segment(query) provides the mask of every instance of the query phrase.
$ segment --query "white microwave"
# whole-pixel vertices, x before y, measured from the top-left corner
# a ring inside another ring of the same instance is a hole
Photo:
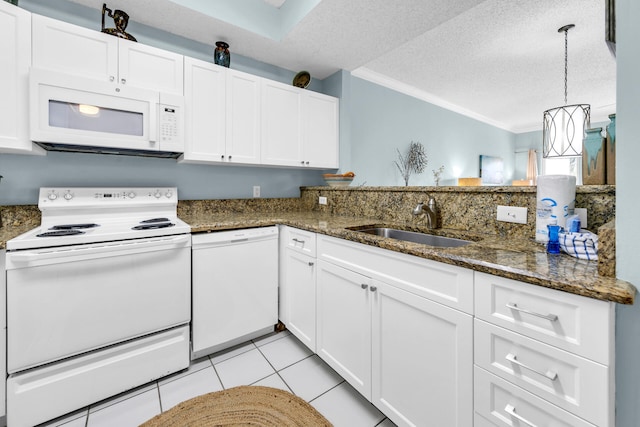
[[[31,139],[46,150],[138,155],[175,158],[184,152],[184,100],[182,96],[89,79],[41,69],[30,69],[30,125]]]

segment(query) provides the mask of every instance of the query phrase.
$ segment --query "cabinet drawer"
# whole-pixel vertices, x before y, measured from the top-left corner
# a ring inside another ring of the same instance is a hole
[[[533,393],[568,411],[600,426],[607,425],[611,413],[613,393],[609,390],[610,369],[605,366],[507,330],[476,319],[474,325],[474,354],[476,365]]]
[[[313,257],[316,257],[316,233],[285,226],[283,229],[283,239],[284,247],[291,249],[297,252],[306,254]]]
[[[494,425],[499,427],[510,426],[516,427],[529,426],[578,427],[593,427],[595,426],[522,389],[476,366],[474,370],[474,391],[475,399],[474,404],[476,414],[491,422],[485,425]],[[609,424],[604,424],[599,427],[604,427]]]
[[[389,250],[370,246],[324,235],[318,235],[318,258],[387,283],[409,292],[473,315],[473,282],[474,272],[471,270]]]
[[[580,355],[605,365],[610,365],[613,359],[614,319],[614,310],[613,303],[602,301],[516,281],[483,273],[475,273],[475,309],[476,317],[560,348]]]

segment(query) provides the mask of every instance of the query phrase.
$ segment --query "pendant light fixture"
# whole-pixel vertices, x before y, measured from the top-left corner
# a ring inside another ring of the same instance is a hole
[[[564,94],[565,105],[545,111],[543,115],[543,158],[566,157],[578,157],[582,155],[582,150],[583,140],[586,133],[586,129],[590,127],[590,105],[584,104],[567,105],[568,45],[568,31],[576,25],[570,24],[557,29],[560,33],[564,32],[565,38],[565,43]]]

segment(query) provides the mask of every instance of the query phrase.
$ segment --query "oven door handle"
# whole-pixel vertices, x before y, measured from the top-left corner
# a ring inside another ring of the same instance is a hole
[[[191,234],[183,235],[171,236],[147,239],[133,240],[89,246],[81,246],[49,249],[31,250],[7,253],[7,259],[13,263],[26,264],[46,260],[61,259],[73,257],[93,257],[96,255],[132,250],[136,252],[143,252],[147,249],[152,249],[160,246],[164,246],[168,249],[174,247],[182,247],[187,246],[190,242]]]

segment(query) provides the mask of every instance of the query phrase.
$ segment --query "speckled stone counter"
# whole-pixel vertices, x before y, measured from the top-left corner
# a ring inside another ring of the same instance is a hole
[[[193,211],[180,217],[192,226],[192,232],[205,232],[239,228],[267,226],[281,224],[378,247],[500,276],[593,298],[625,304],[633,304],[636,291],[634,286],[624,281],[598,275],[597,263],[577,259],[564,254],[556,255],[547,254],[544,246],[530,239],[505,239],[499,236],[484,235],[457,230],[443,229],[428,231],[436,234],[475,241],[467,246],[455,248],[438,248],[366,234],[350,229],[372,225],[382,225],[418,231],[427,231],[422,227],[404,223],[382,222],[374,218],[347,216],[340,216],[317,212],[303,211],[252,213],[204,213]]]
[[[495,225],[495,204],[520,206],[535,196],[535,188],[528,187],[488,188],[439,187],[377,188],[343,190],[324,187],[311,187],[301,190],[301,198],[183,201],[178,203],[178,215],[191,226],[194,233],[282,224],[420,257],[593,298],[625,304],[633,304],[636,290],[632,284],[615,278],[615,265],[600,275],[598,263],[581,260],[563,254],[548,255],[543,245],[535,242],[529,225],[502,223]],[[370,225],[381,225],[471,240],[471,245],[455,248],[438,248],[361,233],[352,229]],[[615,233],[612,223],[615,207],[615,191],[609,186],[590,186],[578,191],[578,206],[591,206],[589,221],[601,226],[606,224]],[[40,213],[36,206],[3,206],[2,213],[3,225],[0,229],[0,248],[5,248],[6,241],[39,225]],[[413,204],[423,200],[427,192],[435,195],[440,205],[443,220],[439,229],[427,231],[423,218],[414,219],[409,211]],[[317,206],[318,195],[326,195],[329,199],[328,206]]]

